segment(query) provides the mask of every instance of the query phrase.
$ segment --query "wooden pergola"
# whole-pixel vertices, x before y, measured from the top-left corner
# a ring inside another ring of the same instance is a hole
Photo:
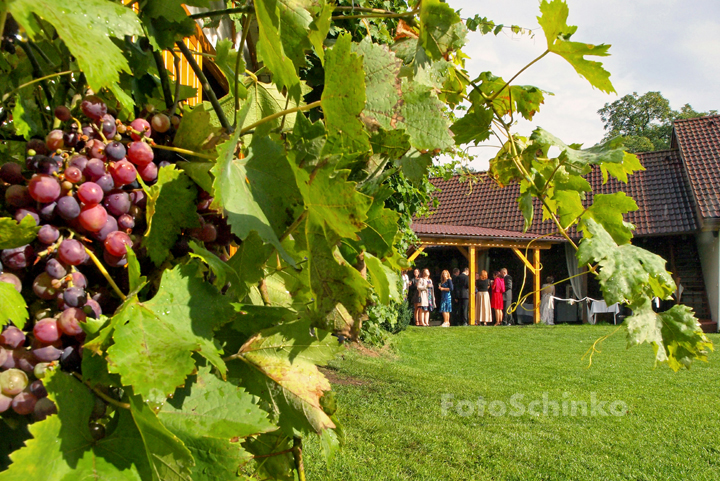
[[[525,265],[533,275],[533,299],[534,323],[540,323],[540,303],[541,275],[540,252],[551,248],[553,244],[559,243],[560,239],[503,231],[457,226],[440,226],[428,224],[413,224],[413,229],[421,242],[416,249],[408,258],[412,263],[427,247],[442,246],[448,246],[455,247],[468,260],[470,275],[469,324],[475,325],[476,304],[475,299],[475,275],[478,270],[478,255],[479,251],[495,248],[502,248],[511,249],[514,253]],[[526,253],[531,251],[532,255],[526,257]],[[471,235],[457,235],[463,233]]]

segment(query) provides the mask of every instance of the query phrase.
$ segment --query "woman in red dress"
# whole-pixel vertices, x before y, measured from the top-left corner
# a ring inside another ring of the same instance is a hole
[[[495,318],[495,326],[499,326],[501,324],[503,316],[503,294],[505,291],[505,284],[503,279],[498,271],[493,272],[493,278],[491,290],[491,302],[490,302]]]

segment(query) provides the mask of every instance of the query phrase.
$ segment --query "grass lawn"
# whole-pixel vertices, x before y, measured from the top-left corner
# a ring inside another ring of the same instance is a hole
[[[396,337],[393,350],[374,357],[352,349],[328,371],[338,398],[340,418],[345,428],[345,446],[327,467],[316,440],[305,441],[307,479],[312,480],[704,480],[720,480],[720,351],[711,355],[709,363],[695,363],[691,370],[674,373],[664,366],[654,369],[652,348],[646,345],[626,350],[623,330],[604,342],[590,369],[580,358],[596,339],[615,330],[615,326],[581,326],[426,328],[412,328]],[[455,407],[443,415],[441,405],[442,394],[453,395],[453,402],[485,400],[485,414],[459,415]],[[622,401],[627,405],[621,416],[610,415],[607,403],[602,409],[609,415],[590,415],[591,394],[599,401]],[[589,415],[563,415],[562,401],[586,401]],[[526,408],[536,399],[535,412],[512,417],[520,410],[510,405],[512,396]],[[560,415],[555,416],[551,401],[560,403]],[[500,412],[500,401],[506,404],[506,415],[490,415]],[[543,395],[548,401],[547,415],[543,413]],[[711,335],[713,342],[720,346],[720,335]]]

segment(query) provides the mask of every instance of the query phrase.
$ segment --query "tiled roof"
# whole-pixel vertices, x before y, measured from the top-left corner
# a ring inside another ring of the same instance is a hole
[[[720,116],[716,115],[698,118],[674,121],[674,134],[685,164],[687,173],[697,206],[699,215],[705,220],[711,218],[720,218]]]
[[[498,239],[517,240],[529,240],[539,238],[537,234],[518,232],[480,227],[466,226],[460,226],[436,224],[430,224],[414,223],[412,226],[413,231],[417,234],[452,236],[456,236],[460,237],[469,236]],[[542,238],[548,240],[562,240],[561,237],[550,236]]]
[[[637,154],[646,169],[631,176],[627,185],[611,178],[603,185],[601,171],[596,169],[586,177],[596,193],[610,193],[622,191],[636,200],[640,210],[626,214],[625,220],[636,225],[636,236],[686,233],[698,230],[678,150],[665,151]],[[435,194],[441,203],[430,217],[414,219],[413,229],[422,225],[462,226],[511,232],[516,236],[523,231],[524,221],[516,202],[519,195],[519,185],[515,183],[500,189],[484,172],[479,175],[480,182],[472,184],[459,182],[457,175],[447,180],[437,178],[431,182],[441,190]],[[542,214],[539,201],[535,200],[534,222],[529,232],[533,234],[548,234],[556,231],[554,224],[550,221],[541,222]]]

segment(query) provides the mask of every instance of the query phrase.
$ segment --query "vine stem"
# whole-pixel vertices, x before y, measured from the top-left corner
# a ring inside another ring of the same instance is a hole
[[[296,469],[298,473],[299,481],[306,481],[306,478],[302,454],[302,439],[299,437],[293,437],[293,446],[292,450]]]
[[[79,380],[89,388],[97,395],[102,399],[108,403],[112,405],[123,409],[130,410],[131,408],[130,404],[121,402],[114,399],[104,393],[98,389],[90,385],[90,383],[84,380],[80,374],[73,372],[72,374]]]
[[[415,16],[418,12],[418,10],[412,10],[414,11],[403,13],[372,13],[364,15],[346,15],[332,16],[331,19],[334,20],[365,19],[370,18],[404,18],[411,17]]]
[[[240,61],[244,54],[244,45],[248,35],[251,17],[249,13],[244,20],[242,27],[243,30],[240,42],[237,49],[237,53],[235,67],[234,103],[234,114],[233,127],[236,128],[238,119],[238,113],[240,109],[239,89],[240,75],[239,68],[240,70]]]
[[[173,61],[175,76],[175,84],[174,101],[169,113],[170,116],[174,115],[176,111],[179,104],[181,83],[179,77],[180,68],[181,62],[181,58],[176,55],[174,51],[170,50],[170,52],[173,57]]]
[[[506,88],[520,75],[526,70],[540,60],[546,56],[550,51],[549,49],[529,63],[519,71],[508,81],[506,83],[503,87],[493,94],[489,99],[491,101],[493,100]]]
[[[26,87],[34,84],[54,77],[66,75],[78,72],[75,70],[69,70],[58,73],[49,74],[39,78],[34,79],[19,86],[3,96],[2,101],[3,103],[11,96],[20,90]]]
[[[250,131],[254,129],[258,126],[273,120],[282,116],[297,112],[309,110],[313,108],[320,107],[323,101],[319,100],[312,103],[277,112],[273,114],[263,118],[256,122],[240,130],[240,135],[243,135]]]
[[[118,296],[119,296],[124,302],[127,298],[119,288],[103,265],[102,264],[92,251],[85,247],[86,252],[93,262],[103,275],[109,283]]]
[[[24,50],[31,64],[33,71],[34,76],[38,79],[45,94],[48,105],[52,105],[52,95],[47,84],[44,79],[40,79],[44,76],[42,70],[28,42],[27,42],[19,42],[20,47]]]
[[[191,68],[200,81],[204,91],[214,109],[223,128],[229,133],[233,132],[234,128],[229,123],[219,103],[217,98],[210,85],[207,79],[188,48],[182,41],[178,41],[176,44],[188,62]]]
[[[285,450],[268,454],[260,455],[254,455],[253,458],[256,459],[261,458],[265,458],[287,454],[292,452],[294,448],[290,448]]]
[[[188,16],[192,19],[196,19],[209,18],[228,14],[241,13],[250,13],[254,12],[254,6],[244,6],[211,11],[196,13]]]
[[[162,89],[166,107],[168,110],[172,108],[174,104],[168,76],[167,71],[165,67],[163,57],[161,52],[157,50],[153,50],[153,57],[155,61],[161,83],[161,87]]]
[[[215,158],[211,155],[197,152],[177,147],[161,145],[152,143],[152,147],[162,150],[166,150],[188,155],[192,155],[194,156],[211,160],[215,160]]]
[[[308,211],[304,210],[300,216],[294,221],[282,235],[279,239],[280,243],[287,238],[301,223],[306,217]]]

